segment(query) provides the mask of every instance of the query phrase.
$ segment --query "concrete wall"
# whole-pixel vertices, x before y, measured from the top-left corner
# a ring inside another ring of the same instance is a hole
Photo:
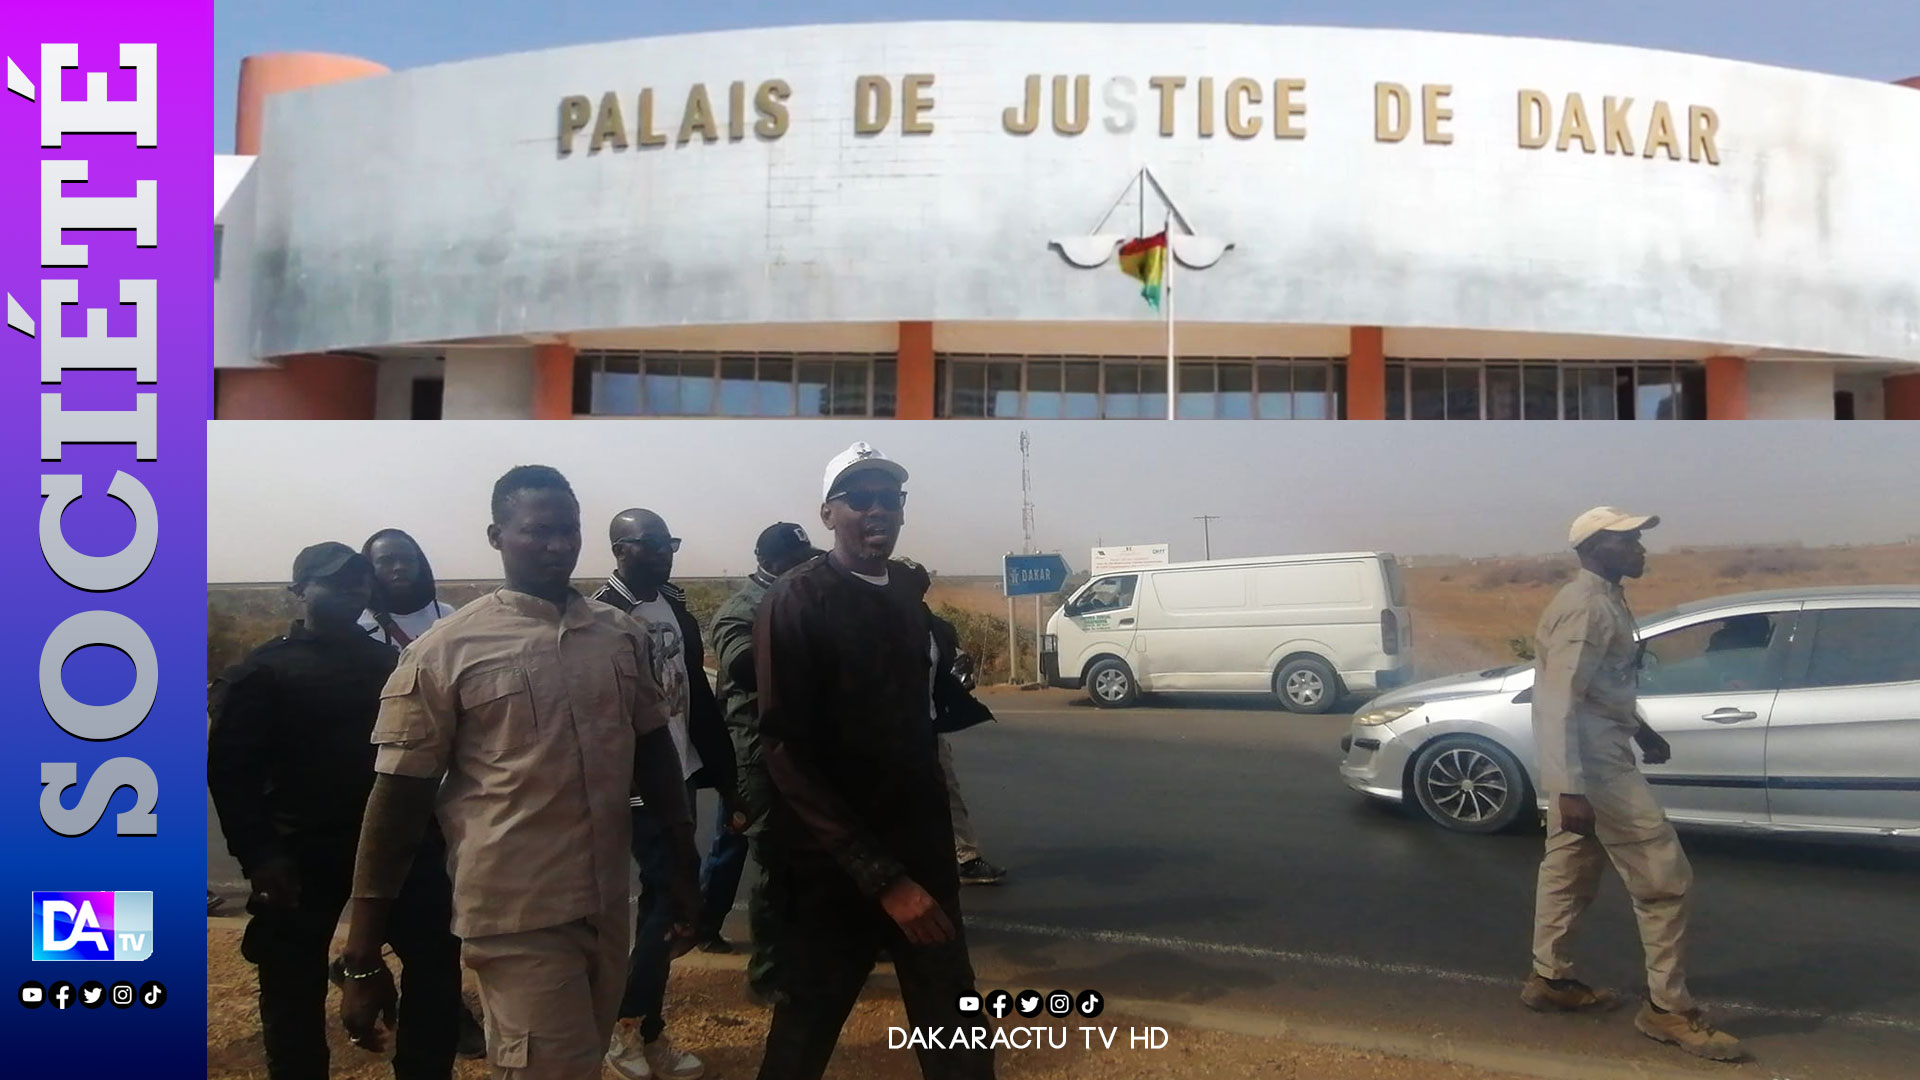
[[[214,158],[215,223],[219,237],[218,265],[214,285],[214,368],[256,368],[268,366],[252,352],[255,221],[257,202],[257,179],[253,157],[222,155]]]
[[[1909,240],[1920,233],[1920,98],[1904,87],[1664,52],[1553,41],[1324,28],[973,23],[901,24],[731,32],[619,42],[456,63],[274,95],[268,100],[261,183],[260,346],[266,354],[523,333],[731,323],[1141,320],[1143,301],[1112,264],[1078,270],[1048,245],[1088,234],[1144,164],[1194,230],[1236,245],[1213,269],[1175,271],[1177,313],[1191,321],[1448,328],[1665,339],[1920,361],[1920,289]],[[1001,111],[1021,103],[1027,75],[1088,75],[1091,119],[1082,135],[1008,133]],[[1521,91],[1547,94],[1558,129],[1569,93],[1581,93],[1597,149],[1521,147]],[[1656,100],[1666,103],[1681,133],[1680,161],[1606,152],[1605,97],[1630,98],[1628,134],[1642,151]],[[562,99],[615,93],[627,147],[589,152],[590,122],[562,157],[557,137]],[[892,123],[878,134],[856,134],[854,87],[861,74],[889,77]],[[1413,132],[1398,143],[1376,139],[1376,82],[1410,88]],[[790,84],[789,127],[778,139],[755,136],[752,96],[767,78]],[[1259,134],[1233,137],[1222,114],[1229,81],[1240,76],[1262,88]],[[932,74],[931,134],[902,133],[904,76]],[[1275,79],[1304,79],[1302,138],[1275,138]],[[720,138],[679,140],[683,107],[696,82],[712,94]],[[1719,165],[1686,160],[1689,107],[1716,110]],[[1446,144],[1425,141],[1422,85],[1450,86]],[[1161,135],[1155,75],[1181,75],[1172,136]],[[738,142],[727,131],[729,79],[745,79],[748,116]],[[637,146],[640,93],[647,88],[664,146]],[[1124,198],[1102,235],[1135,233],[1143,208]],[[1213,79],[1212,135],[1200,133],[1199,79]],[[1143,215],[1163,219],[1164,204],[1150,196]]]
[[[1834,419],[1835,370],[1833,364],[1821,362],[1770,361],[1750,363],[1748,370],[1748,418],[1756,420],[1781,420]]]
[[[443,420],[528,419],[531,415],[534,370],[533,350],[529,347],[456,349],[446,353]]]

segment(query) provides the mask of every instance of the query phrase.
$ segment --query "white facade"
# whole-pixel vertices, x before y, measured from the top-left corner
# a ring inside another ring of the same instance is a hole
[[[1287,27],[928,23],[744,31],[626,41],[442,65],[276,95],[267,103],[263,155],[226,208],[255,222],[249,310],[222,316],[222,367],[290,353],[403,348],[446,342],[664,348],[676,337],[739,350],[776,327],[786,349],[797,331],[893,348],[899,321],[933,321],[937,351],[1155,355],[1165,334],[1112,261],[1080,269],[1062,253],[1157,230],[1162,220],[1230,247],[1210,269],[1173,268],[1182,341],[1199,355],[1346,355],[1346,327],[1386,327],[1388,356],[1645,359],[1753,358],[1753,415],[1831,415],[1835,387],[1920,366],[1920,94],[1904,87],[1682,54],[1566,42],[1410,32]],[[524,415],[525,385],[503,354],[446,352],[446,415]],[[870,125],[873,79],[888,88],[886,124]],[[1037,77],[1042,111],[1024,134],[1028,77]],[[1124,193],[1144,167],[1166,195]]]

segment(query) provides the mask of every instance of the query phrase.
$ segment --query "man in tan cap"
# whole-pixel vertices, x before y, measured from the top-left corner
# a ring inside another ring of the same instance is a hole
[[[1520,995],[1524,1004],[1539,1011],[1588,1011],[1611,1007],[1616,997],[1575,980],[1566,944],[1574,923],[1595,898],[1605,863],[1611,860],[1632,899],[1646,958],[1648,998],[1635,1017],[1635,1027],[1649,1037],[1714,1060],[1738,1060],[1743,1054],[1738,1040],[1709,1026],[1685,985],[1684,948],[1691,869],[1676,834],[1635,762],[1635,743],[1650,766],[1665,763],[1672,754],[1666,741],[1643,721],[1636,706],[1638,643],[1620,581],[1643,576],[1647,559],[1640,534],[1660,519],[1600,506],[1577,517],[1568,537],[1583,569],[1550,603],[1536,629],[1536,680],[1532,710],[1540,784],[1548,806],[1547,841],[1538,877],[1533,970]]]

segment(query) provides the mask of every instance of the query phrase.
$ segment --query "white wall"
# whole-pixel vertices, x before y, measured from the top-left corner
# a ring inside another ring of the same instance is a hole
[[[1748,366],[1748,418],[1758,420],[1779,420],[1834,419],[1835,368],[1831,363],[1769,360],[1751,362]]]
[[[1876,372],[1869,374],[1854,373],[1842,369],[1836,373],[1835,390],[1851,391],[1855,396],[1856,418],[1862,420],[1885,420],[1885,393],[1884,376]]]
[[[534,380],[534,354],[530,347],[452,349],[446,354],[443,420],[526,419],[531,417]]]
[[[1237,26],[904,23],[731,32],[616,42],[443,65],[272,96],[267,105],[261,215],[260,346],[268,354],[527,333],[724,324],[1143,320],[1139,291],[1113,267],[1075,269],[1048,245],[1089,233],[1142,165],[1151,168],[1193,229],[1236,245],[1212,270],[1176,270],[1177,313],[1185,321],[1445,328],[1678,340],[1920,362],[1920,280],[1911,262],[1920,219],[1920,93],[1904,87],[1666,52],[1553,41],[1391,31]],[[1632,97],[1631,138],[1642,148],[1654,101],[1666,101],[1683,129],[1693,104],[1717,110],[1719,163],[1668,159],[1520,147],[1519,92],[1546,91],[1560,116],[1568,93],[1582,93],[1596,138],[1604,141],[1603,98]],[[666,147],[557,151],[558,108],[564,96],[617,94],[632,139],[641,89],[651,88]],[[1002,110],[1021,101],[1026,75],[1089,75],[1093,120],[1080,136],[1003,131]],[[1375,83],[1407,85],[1448,84],[1451,144],[1426,144],[1418,118],[1405,142],[1375,140]],[[726,138],[728,80],[789,82],[791,127],[780,139]],[[1215,78],[1216,116],[1229,79],[1247,76],[1263,86],[1263,132],[1248,139],[1198,133],[1197,80]],[[876,135],[854,133],[854,79],[866,73],[893,79],[893,126]],[[690,86],[705,83],[721,116],[721,141],[673,142]],[[1273,138],[1273,80],[1305,79],[1305,139]],[[900,132],[902,77],[933,74],[932,134]],[[1103,100],[1117,78],[1134,79],[1138,126],[1116,134]],[[1174,135],[1161,136],[1153,74],[1184,75]],[[1102,234],[1136,232],[1142,210],[1125,199]]]
[[[438,354],[408,354],[382,357],[378,363],[376,397],[376,420],[406,420],[411,418],[412,384],[416,378],[445,377],[445,365]]]

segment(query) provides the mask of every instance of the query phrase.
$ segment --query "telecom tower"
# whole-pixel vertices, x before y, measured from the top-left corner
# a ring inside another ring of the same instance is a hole
[[[1021,476],[1023,500],[1022,514],[1023,522],[1023,554],[1035,554],[1034,541],[1034,510],[1031,495],[1030,452],[1029,433],[1025,430],[1021,430],[1019,442],[1022,457],[1022,472]]]

